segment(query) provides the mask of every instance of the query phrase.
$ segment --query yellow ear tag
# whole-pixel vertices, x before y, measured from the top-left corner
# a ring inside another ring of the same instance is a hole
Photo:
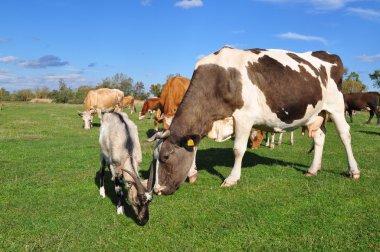
[[[187,146],[192,147],[194,146],[194,141],[192,139],[188,139],[187,144]]]

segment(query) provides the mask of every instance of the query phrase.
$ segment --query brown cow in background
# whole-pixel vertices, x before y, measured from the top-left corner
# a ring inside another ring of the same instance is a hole
[[[78,112],[78,115],[82,117],[84,124],[84,129],[90,129],[92,126],[93,115],[98,114],[99,119],[102,120],[102,113],[111,112],[115,111],[116,112],[121,112],[123,109],[123,101],[124,93],[117,89],[100,88],[96,90],[90,90],[87,95],[84,101],[85,107],[85,112]]]
[[[366,93],[357,93],[343,94],[345,106],[345,110],[348,111],[350,118],[351,123],[353,122],[352,115],[352,110],[356,110],[360,111],[365,109],[369,111],[370,115],[369,120],[365,123],[369,124],[373,118],[374,114],[376,114],[377,120],[377,124],[380,124],[380,108],[379,110],[380,102],[380,94],[376,92],[370,92]]]
[[[163,87],[160,97],[160,101],[157,106],[161,111],[162,114],[159,118],[156,114],[156,119],[162,119],[164,129],[168,129],[181,102],[187,90],[190,83],[190,79],[181,76],[177,76],[168,79],[166,83]]]
[[[134,105],[134,97],[132,96],[127,96],[123,98],[123,108],[130,108],[131,112],[132,115],[134,111],[135,113],[136,111],[136,109]]]
[[[139,120],[141,120],[145,118],[145,114],[148,113],[150,114],[150,117],[148,118],[151,118],[154,111],[156,111],[157,104],[158,104],[160,100],[161,99],[157,97],[153,97],[145,100],[141,111],[139,114]]]

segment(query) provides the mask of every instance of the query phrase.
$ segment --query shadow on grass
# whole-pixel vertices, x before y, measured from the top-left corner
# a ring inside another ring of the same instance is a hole
[[[214,168],[216,166],[220,166],[233,167],[234,163],[234,156],[233,152],[231,148],[211,148],[204,150],[197,150],[197,156],[196,161],[198,170],[205,170],[211,174],[219,177],[223,181],[225,178],[221,173]],[[260,156],[254,153],[247,151],[243,157],[242,168],[246,168],[255,166],[259,164],[267,165],[269,166],[275,164],[283,166],[290,166],[294,169],[304,174],[306,170],[302,168],[309,168],[308,166],[301,164],[292,162],[288,162],[272,158]]]
[[[371,135],[375,135],[380,136],[380,133],[378,132],[374,132],[370,131],[358,130],[360,131],[355,131],[357,132],[366,134]]]
[[[109,198],[115,207],[114,213],[112,214],[118,214],[116,213],[117,201],[117,196],[115,190],[114,183],[111,179],[112,177],[111,172],[106,169],[104,180],[104,184],[106,196],[107,197]],[[129,217],[134,220],[136,224],[140,225],[132,208],[133,207],[128,204],[126,204],[125,199],[127,192],[125,191],[125,187],[124,183],[122,183],[122,187],[125,197],[123,197],[122,202],[122,203],[124,207],[124,212],[125,216]],[[98,171],[95,176],[94,178],[94,182],[98,188],[99,190],[100,186],[100,172]]]
[[[92,126],[95,127],[100,127],[102,125],[99,123],[92,123]]]

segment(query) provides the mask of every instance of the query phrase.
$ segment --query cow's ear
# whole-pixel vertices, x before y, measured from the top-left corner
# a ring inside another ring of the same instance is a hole
[[[199,143],[201,139],[200,135],[187,135],[189,136],[185,136],[182,141],[182,146],[189,150],[193,150],[193,148],[197,146]]]
[[[83,112],[78,111],[78,115],[82,117],[83,116]]]

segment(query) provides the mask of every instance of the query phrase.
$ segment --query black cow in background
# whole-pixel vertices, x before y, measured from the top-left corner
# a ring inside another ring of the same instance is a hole
[[[376,92],[368,92],[366,93],[357,93],[343,94],[344,98],[345,106],[345,110],[348,111],[350,118],[351,124],[353,121],[352,116],[352,112],[353,110],[357,110],[359,111],[364,109],[369,110],[370,114],[370,116],[367,122],[369,125],[375,113],[377,117],[377,124],[380,124],[380,94]]]

